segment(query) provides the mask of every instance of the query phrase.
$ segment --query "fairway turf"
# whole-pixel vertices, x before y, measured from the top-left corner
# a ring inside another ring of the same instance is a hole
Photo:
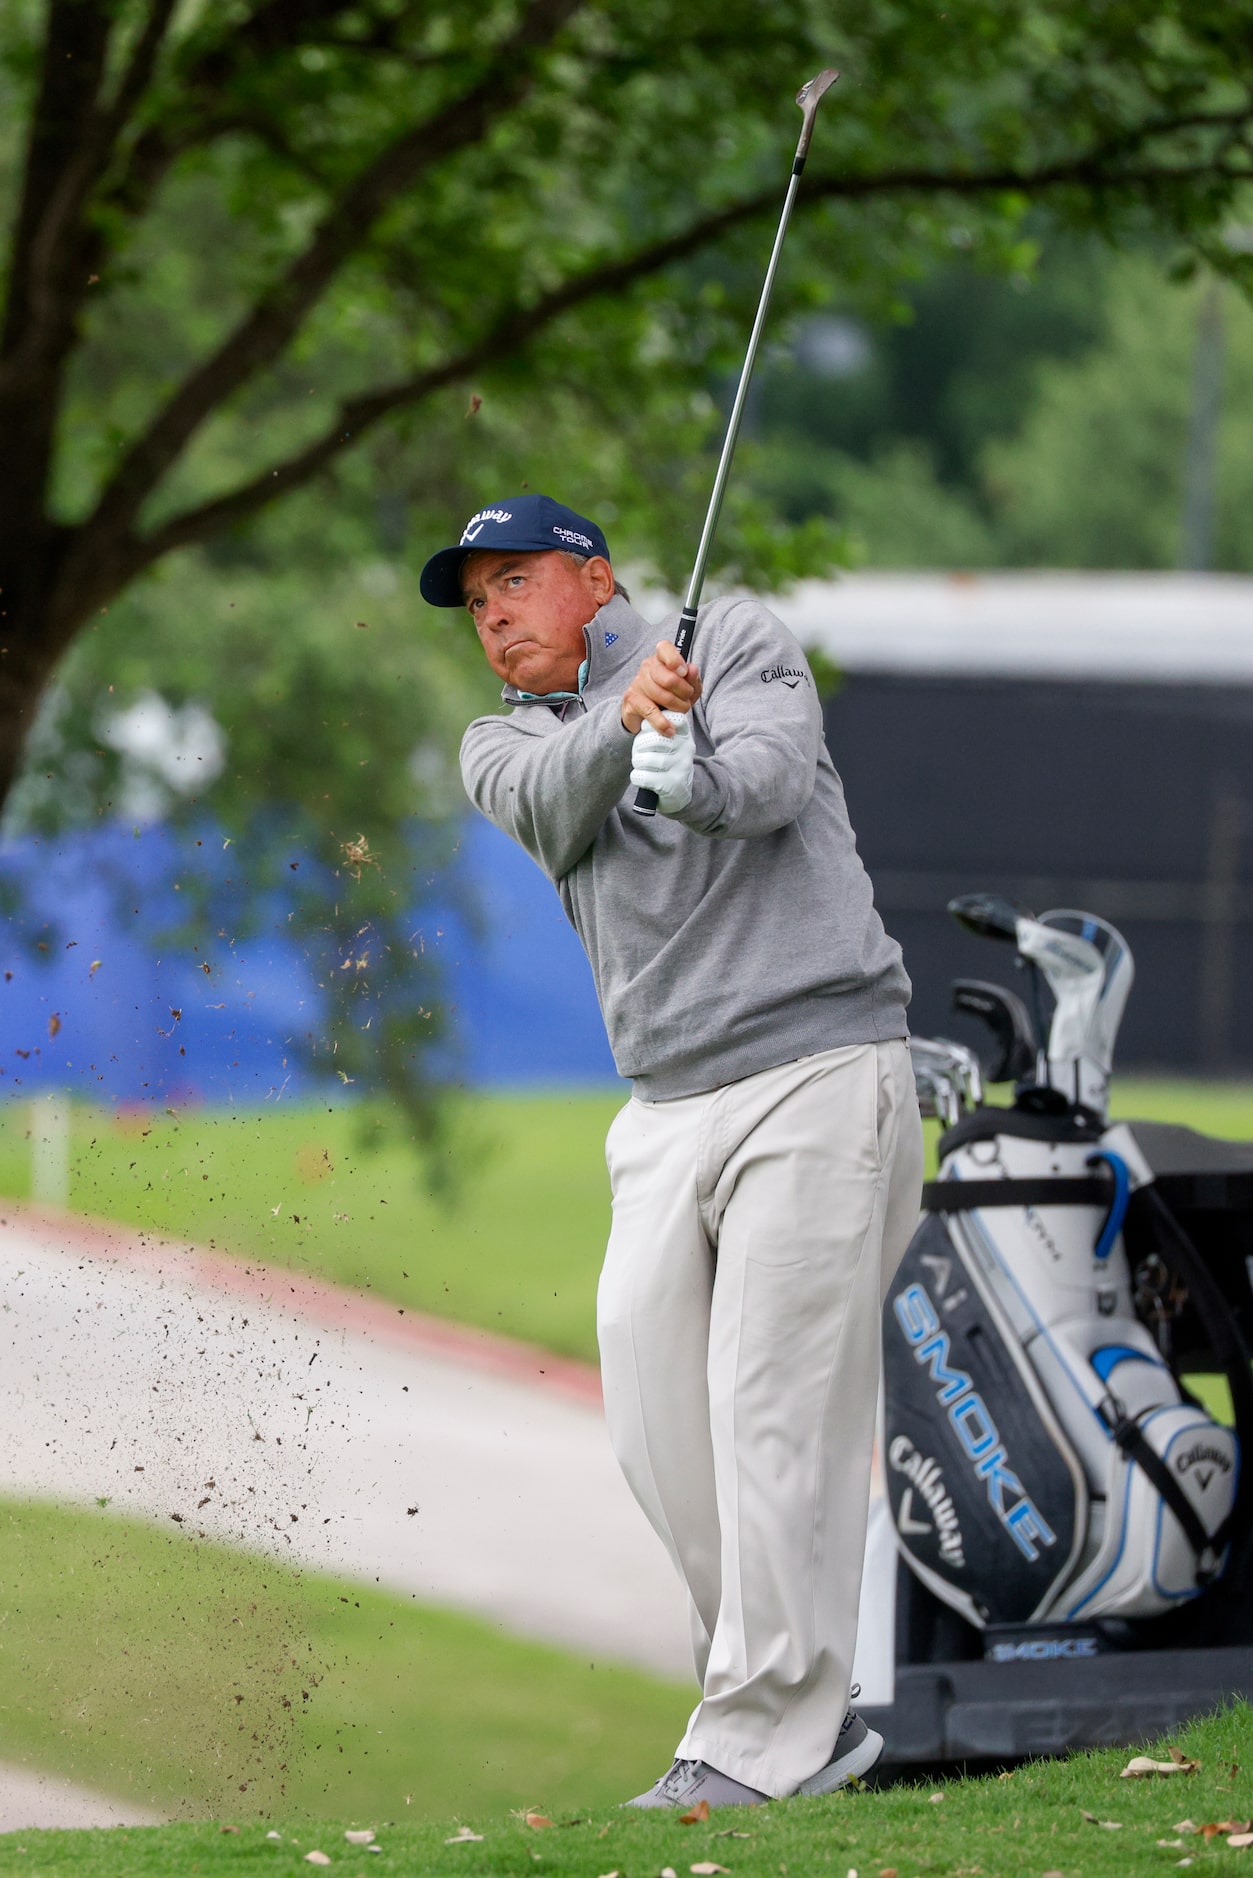
[[[237,1833],[215,1824],[68,1833],[16,1833],[0,1839],[0,1873],[38,1873],[43,1878],[120,1878],[159,1873],[175,1878],[252,1878],[253,1873],[306,1873],[308,1851],[321,1850],[347,1878],[389,1873],[438,1878],[583,1878],[652,1878],[668,1869],[680,1878],[714,1865],[736,1878],[801,1878],[805,1873],[866,1878],[1047,1878],[1142,1878],[1169,1873],[1191,1858],[1191,1872],[1238,1873],[1248,1855],[1226,1849],[1224,1840],[1175,1830],[1185,1816],[1196,1825],[1249,1817],[1253,1807],[1253,1715],[1244,1704],[1179,1731],[1170,1739],[1203,1763],[1198,1773],[1137,1782],[1118,1777],[1128,1753],[1111,1750],[1022,1767],[1012,1773],[714,1812],[709,1821],[684,1827],[675,1814],[598,1808],[565,1811],[539,1792],[531,1799],[554,1824],[528,1828],[523,1818],[485,1810],[465,1821],[482,1838],[449,1845],[466,1815],[433,1824],[357,1810],[333,1823],[264,1825],[240,1819]],[[382,1851],[374,1856],[344,1841],[346,1825],[374,1827]]]
[[[655,1780],[683,1728],[695,1692],[515,1638],[480,1620],[421,1607],[411,1600],[209,1543],[166,1527],[36,1503],[0,1501],[0,1759],[63,1775],[162,1814],[256,1820],[261,1815],[428,1817],[529,1805],[606,1804]]]
[[[444,1199],[409,1145],[389,1132],[380,1110],[320,1105],[237,1114],[222,1109],[74,1111],[69,1200],[74,1209],[374,1293],[396,1304],[507,1334],[594,1362],[594,1292],[611,1215],[602,1141],[623,1094],[482,1094],[462,1101],[450,1151],[455,1185]],[[1125,1080],[1115,1087],[1115,1114],[1179,1121],[1205,1132],[1253,1140],[1253,1086]],[[30,1193],[30,1105],[11,1102],[0,1108],[0,1193],[23,1199]],[[929,1171],[933,1174],[937,1125],[927,1124]]]

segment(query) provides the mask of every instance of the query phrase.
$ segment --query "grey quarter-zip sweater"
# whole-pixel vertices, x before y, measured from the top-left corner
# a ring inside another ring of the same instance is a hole
[[[506,685],[507,715],[475,719],[460,746],[463,780],[473,803],[497,826],[520,843],[551,879],[588,954],[615,1062],[643,1100],[658,1101],[698,1093],[821,1050],[906,1037],[909,985],[898,945],[884,932],[849,821],[843,791],[825,744],[819,698],[800,645],[768,608],[750,599],[719,599],[701,609],[695,647],[704,693],[694,709],[695,769],[691,803],[676,816],[641,817],[632,810],[631,735],[621,724],[621,699],[635,671],[669,629],[651,626],[616,594],[586,627],[587,657],[580,696],[563,699],[530,698]]]

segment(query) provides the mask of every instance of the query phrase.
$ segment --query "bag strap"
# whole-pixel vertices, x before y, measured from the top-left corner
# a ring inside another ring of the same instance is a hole
[[[1111,1180],[1097,1176],[1065,1177],[1037,1176],[988,1180],[951,1180],[927,1182],[922,1189],[922,1208],[929,1213],[965,1212],[991,1207],[1032,1207],[1065,1205],[1108,1206],[1111,1198]]]
[[[1228,1515],[1213,1535],[1207,1533],[1193,1505],[1163,1459],[1148,1441],[1138,1421],[1129,1415],[1116,1398],[1110,1396],[1097,1406],[1113,1440],[1143,1472],[1178,1521],[1195,1555],[1197,1583],[1206,1584],[1216,1576],[1230,1536],[1233,1515]]]

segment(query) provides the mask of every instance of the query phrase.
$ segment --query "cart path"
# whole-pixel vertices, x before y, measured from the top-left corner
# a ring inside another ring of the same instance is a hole
[[[594,1374],[582,1365],[397,1311],[369,1297],[100,1224],[5,1208],[0,1223],[0,1424],[5,1428],[0,1491],[90,1504],[107,1495],[114,1511],[180,1521],[188,1531],[472,1612],[565,1648],[683,1678],[691,1675],[683,1595],[664,1552],[637,1510],[608,1447]]]
[[[162,1823],[162,1816],[136,1804],[100,1793],[51,1774],[42,1774],[20,1766],[0,1763],[0,1834],[45,1829],[67,1829],[156,1825]]]

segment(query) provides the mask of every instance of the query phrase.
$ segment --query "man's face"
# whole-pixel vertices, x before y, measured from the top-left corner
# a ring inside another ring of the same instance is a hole
[[[613,576],[608,561],[597,556],[577,566],[557,551],[528,552],[486,551],[470,555],[461,570],[462,593],[492,671],[518,689],[540,695],[577,689],[579,668],[587,652],[583,629],[613,593]]]

